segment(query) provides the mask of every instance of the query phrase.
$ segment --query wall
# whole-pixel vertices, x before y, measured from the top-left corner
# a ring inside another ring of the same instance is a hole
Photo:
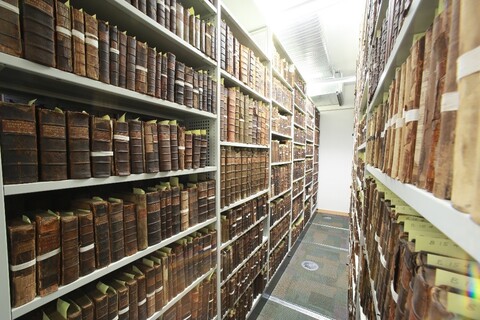
[[[318,200],[318,209],[343,212],[348,214],[350,202],[351,171],[353,152],[353,127],[354,113],[349,97],[345,97],[347,104],[336,110],[328,111],[321,111],[320,118],[320,134],[319,157]]]

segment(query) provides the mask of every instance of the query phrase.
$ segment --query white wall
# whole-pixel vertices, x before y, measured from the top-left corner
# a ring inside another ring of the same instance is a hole
[[[353,110],[350,106],[346,106],[348,109],[329,111],[322,111],[320,115],[320,134],[319,157],[318,200],[318,209],[337,211],[347,213],[349,212],[350,198],[351,174],[353,151],[353,121],[354,119]]]

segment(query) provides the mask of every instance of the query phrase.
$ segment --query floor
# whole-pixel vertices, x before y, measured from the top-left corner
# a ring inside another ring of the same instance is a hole
[[[348,217],[317,213],[307,226],[306,231],[301,235],[297,244],[282,264],[249,320],[299,320],[322,319],[347,319],[348,315],[347,304],[347,282],[348,240],[349,233],[348,224]]]

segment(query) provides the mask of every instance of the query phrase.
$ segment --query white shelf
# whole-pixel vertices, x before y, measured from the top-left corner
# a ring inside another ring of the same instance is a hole
[[[297,159],[292,160],[295,162],[305,161],[305,158],[299,158]]]
[[[240,200],[221,209],[221,212],[224,212],[233,208],[240,205],[245,203],[256,198],[265,194],[270,190],[266,189],[264,190],[263,190],[246,198]]]
[[[307,98],[307,97],[300,87],[296,84],[298,83],[295,83],[294,86],[297,90],[296,92],[299,92],[302,97]]]
[[[307,116],[307,112],[299,107],[298,105],[294,103],[294,106],[298,111],[306,116]]]
[[[286,162],[277,162],[271,163],[271,166],[277,166],[290,164],[293,162],[289,161],[284,161]]]
[[[297,194],[298,195],[293,196],[292,201],[298,197],[299,196],[303,194],[304,192],[304,190],[302,190],[302,191]]]
[[[269,149],[269,146],[260,145],[241,143],[237,142],[233,142],[221,141],[220,144],[222,146],[238,147],[245,148],[265,149]]]
[[[281,74],[281,73],[274,68],[272,68],[272,72],[274,77],[281,81],[282,83],[288,90],[293,91],[293,89],[292,87]]]
[[[297,222],[298,219],[304,214],[304,210],[301,210],[299,214],[292,220],[291,225],[292,225],[296,222]]]
[[[480,262],[480,251],[478,248],[478,240],[480,237],[480,225],[475,223],[468,214],[463,213],[453,208],[450,201],[435,198],[432,194],[426,191],[409,184],[405,184],[391,178],[377,169],[367,164],[366,169],[371,174],[379,181],[392,191],[410,206],[418,212],[431,223],[461,247],[476,260]],[[452,223],[456,225],[452,228]]]
[[[309,173],[313,171],[313,168],[305,170],[305,174]]]
[[[253,228],[259,224],[266,219],[267,216],[264,216],[262,217],[250,226],[245,230],[231,239],[221,245],[220,249],[222,250],[229,246],[230,245]]]
[[[272,225],[271,225],[269,229],[271,230],[272,229],[276,226],[286,217],[292,212],[290,210],[285,214]]]
[[[297,182],[305,178],[304,177],[303,175],[302,177],[295,179],[292,183],[292,184]]]
[[[224,70],[222,68],[221,73],[221,77],[225,79],[225,83],[226,85],[235,86],[239,87],[244,93],[257,100],[258,100],[262,101],[266,103],[270,103],[270,100],[247,85]]]
[[[314,141],[310,139],[306,138],[306,142],[312,144],[314,143]]]
[[[301,146],[305,146],[305,143],[302,143],[294,141],[294,144],[297,145]]]
[[[390,55],[386,63],[371,102],[366,113],[370,113],[373,107],[379,104],[383,98],[383,92],[388,92],[390,84],[395,75],[395,69],[402,64],[406,60],[410,53],[410,48],[412,44],[413,36],[418,33],[424,32],[432,23],[436,7],[438,3],[436,1],[418,0],[413,0],[409,9]]]
[[[152,316],[147,319],[149,320],[154,320],[159,318],[174,305],[193,289],[196,287],[216,270],[216,268],[212,268],[206,273],[198,278],[180,293],[166,304],[160,311],[154,313]]]
[[[357,149],[359,151],[364,151],[366,148],[366,142],[362,143]]]
[[[292,111],[287,109],[285,106],[276,100],[274,99],[272,99],[272,104],[278,107],[280,111],[281,111],[288,114],[289,115],[293,115],[293,113]]]
[[[300,129],[305,130],[305,127],[302,126],[294,122],[294,126],[295,126]]]
[[[149,247],[147,249],[140,251],[133,255],[124,258],[119,261],[112,263],[106,267],[98,269],[87,275],[67,285],[59,287],[58,290],[44,297],[36,297],[35,299],[28,303],[16,308],[12,308],[12,318],[15,319],[46,304],[47,303],[61,297],[66,294],[104,276],[122,267],[132,263],[149,254],[173,243],[184,237],[205,227],[215,222],[217,218],[213,218],[190,228],[176,235],[164,240],[157,244]]]
[[[0,89],[8,90],[33,95],[41,95],[62,100],[81,103],[87,105],[112,109],[152,116],[182,119],[187,117],[216,119],[217,115],[208,112],[195,109],[123,88],[115,86],[59,70],[6,54],[0,52]]]
[[[5,196],[30,193],[78,188],[123,183],[127,182],[140,181],[164,178],[186,175],[212,172],[216,171],[216,166],[209,166],[204,168],[173,171],[155,173],[133,174],[126,176],[112,176],[104,178],[74,179],[58,181],[50,181],[30,183],[6,185],[3,186]]]
[[[273,131],[271,131],[272,138],[273,137],[277,137],[285,139],[292,140],[292,137],[288,135],[286,135]]]
[[[277,195],[273,196],[269,199],[269,202],[271,202],[276,199],[286,194],[291,191],[291,186],[290,188],[282,192]]]
[[[289,235],[290,229],[290,228],[284,233],[286,234],[283,234],[277,243],[273,246],[271,250],[269,250],[269,254],[273,254],[272,253],[280,244],[285,237]],[[288,244],[287,245],[288,247]]]

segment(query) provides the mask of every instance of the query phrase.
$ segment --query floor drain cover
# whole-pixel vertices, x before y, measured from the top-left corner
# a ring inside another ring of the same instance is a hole
[[[329,216],[327,216],[322,217],[326,220],[330,220],[333,218]]]
[[[310,261],[303,261],[302,263],[302,267],[307,270],[310,271],[315,271],[319,269],[319,265],[314,262]]]

